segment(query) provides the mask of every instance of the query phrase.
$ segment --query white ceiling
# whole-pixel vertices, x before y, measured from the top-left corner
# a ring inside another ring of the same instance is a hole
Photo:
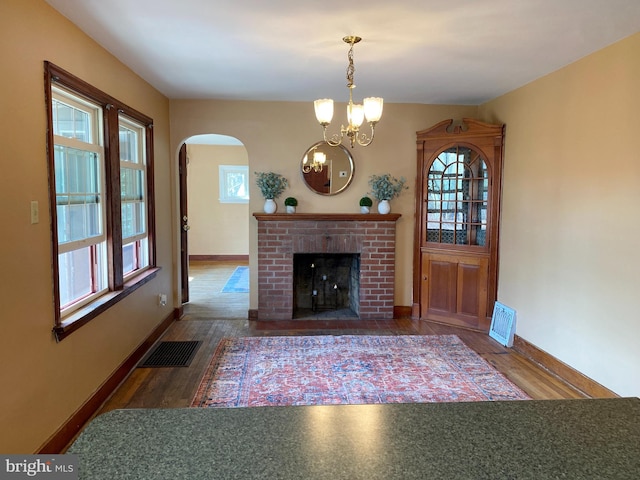
[[[640,30],[640,0],[373,0],[353,3],[335,0],[45,0],[169,98],[206,98],[243,100],[308,101],[324,97],[347,101],[346,74],[348,45],[341,40],[344,35],[360,35],[364,40],[354,47],[355,81],[354,101],[366,96],[382,96],[386,102],[450,104],[479,104],[525,84]]]

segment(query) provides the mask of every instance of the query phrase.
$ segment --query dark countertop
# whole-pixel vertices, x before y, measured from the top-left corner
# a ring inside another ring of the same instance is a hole
[[[137,409],[112,411],[94,419],[67,452],[80,455],[80,479],[225,479],[403,479],[536,479],[640,479],[640,398],[619,398],[615,399],[364,405],[233,408]]]

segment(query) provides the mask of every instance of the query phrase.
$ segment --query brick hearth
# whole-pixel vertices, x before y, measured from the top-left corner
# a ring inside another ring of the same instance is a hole
[[[258,320],[291,320],[293,313],[293,255],[297,253],[347,253],[360,254],[359,319],[392,319],[394,306],[395,258],[395,240],[396,222],[401,214],[271,214],[253,213],[258,222]]]

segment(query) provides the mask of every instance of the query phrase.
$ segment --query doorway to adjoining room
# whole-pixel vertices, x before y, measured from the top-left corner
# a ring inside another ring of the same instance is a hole
[[[181,231],[182,299],[185,317],[224,318],[247,318],[249,307],[249,286],[231,289],[225,287],[238,268],[248,269],[249,251],[249,179],[247,150],[238,139],[223,135],[208,134],[194,136],[187,139],[180,150],[180,215]],[[248,270],[238,278],[244,281],[248,278]]]

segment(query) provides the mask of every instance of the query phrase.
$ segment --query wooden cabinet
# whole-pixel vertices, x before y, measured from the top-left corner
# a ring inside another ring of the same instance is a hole
[[[412,316],[416,318],[479,330],[488,331],[493,307],[497,294],[498,256],[498,242],[504,126],[488,124],[471,119],[465,119],[459,124],[449,119],[417,134],[417,181],[413,295]]]

